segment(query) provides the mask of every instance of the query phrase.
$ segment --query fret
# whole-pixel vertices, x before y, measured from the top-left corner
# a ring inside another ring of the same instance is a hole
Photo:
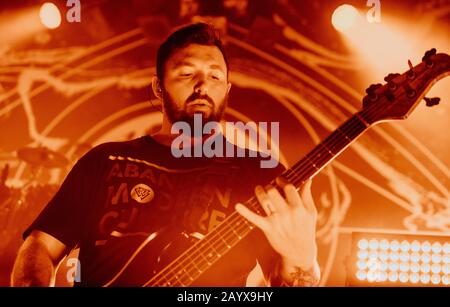
[[[242,238],[242,236],[237,232],[236,231],[236,230],[232,228],[232,232],[236,235],[239,240],[243,239]]]
[[[342,125],[339,127],[338,131],[340,131],[343,133],[352,141],[368,128],[367,124],[361,120],[358,116],[359,115],[355,115],[347,121]]]
[[[182,266],[181,270],[179,271],[179,275],[189,277],[187,278],[191,280],[192,282],[194,279],[190,272],[187,271],[185,266]],[[180,263],[179,266],[181,266]]]
[[[320,170],[319,169],[315,163],[313,161],[313,157],[312,159],[307,156],[309,155],[305,155],[306,162],[307,161],[308,161],[312,167],[316,169],[316,170]]]
[[[366,111],[364,110],[361,111],[355,114],[359,119],[361,121],[368,127],[375,121],[370,114],[366,113]]]
[[[322,162],[318,162],[321,161],[327,161],[331,159],[335,156],[327,146],[323,143],[319,143],[315,148],[315,149],[306,155],[310,161],[314,159],[318,161],[317,162],[314,163],[318,165]],[[325,160],[323,160],[324,158],[325,156]]]
[[[343,136],[347,142],[348,143],[352,141],[352,140],[345,132],[341,130],[343,128],[337,128],[336,131],[337,132],[341,134],[341,136]]]
[[[282,175],[284,177],[290,181],[296,180],[299,176],[299,175],[290,168],[290,169],[285,170]]]
[[[164,282],[160,285],[164,286],[166,286],[164,285],[170,286],[171,283],[170,282],[166,277],[165,275],[162,275],[162,278],[164,278],[165,282]]]
[[[209,253],[208,251],[205,252],[199,251],[199,255],[205,260],[208,265],[211,265],[212,262],[209,260],[214,256],[213,254],[210,250]],[[204,254],[207,252],[208,252],[206,255]]]
[[[198,261],[196,260],[194,260],[190,262],[193,266],[200,274],[203,273],[203,270],[199,268],[199,266],[197,264]]]
[[[219,234],[219,238],[225,243],[226,248],[230,249],[231,247],[231,245],[225,240],[221,234]]]
[[[206,239],[205,239],[203,243],[204,243],[202,247],[207,245],[215,254],[219,259],[222,255],[223,254],[219,252],[215,249],[213,244]],[[208,254],[209,256],[209,253]]]
[[[235,228],[237,228],[232,226],[234,225],[229,225],[231,224],[226,221],[224,221],[223,226],[224,227],[228,227],[228,230],[229,228],[236,237],[235,238],[235,239],[240,240],[242,236],[238,233],[237,233]]]
[[[172,278],[177,278],[175,279],[180,280],[182,276],[186,276],[189,280],[193,281],[194,279],[190,272],[187,271],[185,267],[180,264],[178,265],[181,269],[176,272],[174,276],[172,273]]]
[[[180,277],[178,276],[180,275],[176,275],[174,276],[173,276],[178,282],[181,286],[185,287],[188,285],[186,285],[182,282]],[[173,285],[176,283],[171,284]]]

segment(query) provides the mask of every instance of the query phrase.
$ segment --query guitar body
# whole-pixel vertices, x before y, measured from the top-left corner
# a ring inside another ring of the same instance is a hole
[[[119,267],[116,268],[116,273],[105,286],[142,286],[159,272],[192,246],[199,240],[188,235],[180,229],[166,229],[149,236],[155,236],[149,240],[141,236],[131,239],[134,248],[134,253],[122,261]]]

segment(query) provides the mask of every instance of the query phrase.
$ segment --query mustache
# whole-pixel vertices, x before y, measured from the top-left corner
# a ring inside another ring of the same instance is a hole
[[[206,100],[207,101],[212,105],[214,106],[214,102],[211,97],[210,97],[207,95],[202,95],[194,92],[192,95],[187,98],[186,102],[187,104],[194,101],[198,99]]]

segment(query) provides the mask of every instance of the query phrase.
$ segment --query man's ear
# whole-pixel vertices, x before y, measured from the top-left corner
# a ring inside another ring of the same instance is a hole
[[[228,84],[227,94],[229,94],[229,93],[231,89],[232,85],[229,81]]]
[[[160,79],[155,75],[152,79],[152,89],[154,94],[158,99],[162,100],[162,88]]]

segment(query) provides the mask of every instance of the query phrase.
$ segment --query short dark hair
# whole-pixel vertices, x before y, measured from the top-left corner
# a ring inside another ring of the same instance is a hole
[[[216,46],[221,52],[224,58],[227,68],[227,74],[228,72],[229,66],[227,58],[219,33],[212,25],[205,23],[196,23],[184,27],[174,32],[162,43],[157,52],[156,67],[156,73],[158,78],[163,82],[165,70],[165,64],[177,49],[184,48],[191,44],[196,44],[210,46]]]

